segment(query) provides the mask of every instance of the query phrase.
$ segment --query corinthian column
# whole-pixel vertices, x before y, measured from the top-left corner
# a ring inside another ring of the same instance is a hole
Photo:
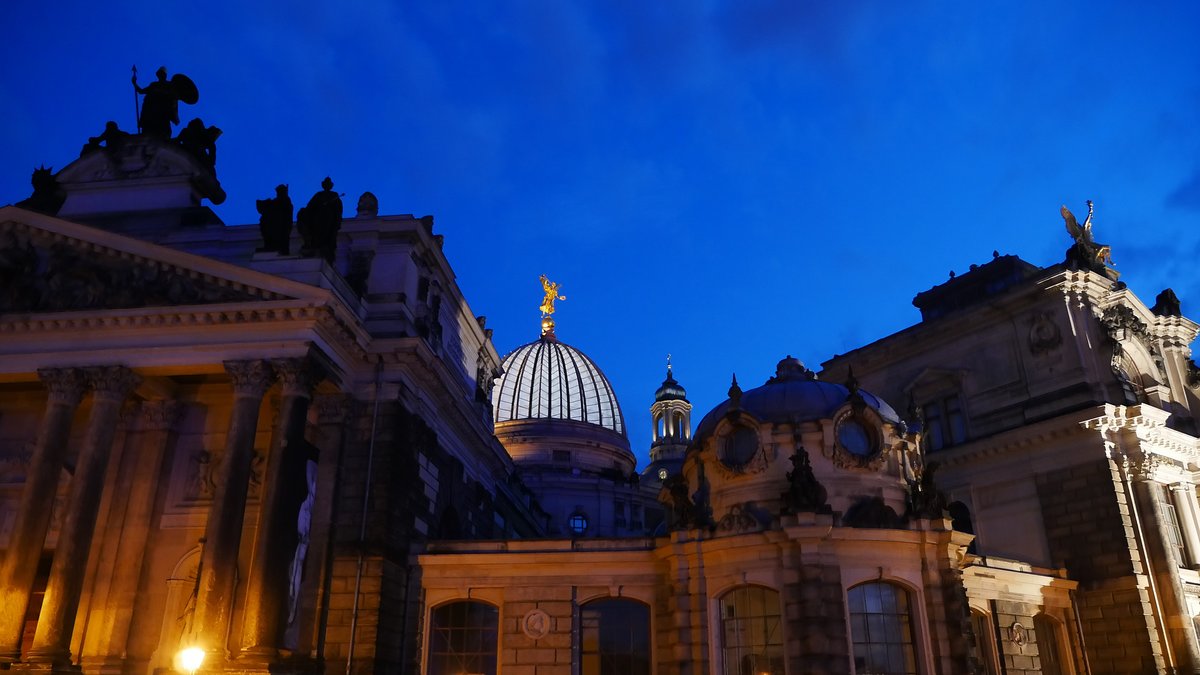
[[[300,508],[308,493],[307,467],[308,455],[305,433],[308,408],[314,386],[322,375],[308,358],[273,360],[273,365],[281,380],[282,396],[275,440],[268,459],[253,559],[249,574],[245,608],[243,643],[243,656],[254,660],[270,661],[277,657],[290,600],[297,603],[302,565],[294,564],[299,538],[297,522]]]
[[[235,397],[223,458],[217,470],[215,490],[207,518],[195,618],[197,644],[214,656],[224,658],[225,642],[235,586],[237,564],[257,426],[263,396],[274,380],[274,372],[264,360],[224,362],[225,368],[232,380]]]
[[[44,369],[37,372],[50,393],[36,445],[32,455],[17,513],[17,519],[10,536],[7,550],[0,564],[0,661],[13,661],[19,658],[25,615],[50,520],[51,510],[68,441],[72,419],[84,392],[86,383],[81,370],[76,369]]]
[[[86,369],[87,377],[95,392],[85,439],[79,453],[72,479],[68,507],[55,551],[48,583],[28,661],[70,664],[69,649],[97,516],[103,491],[107,464],[122,404],[141,379],[125,366],[112,366]]]

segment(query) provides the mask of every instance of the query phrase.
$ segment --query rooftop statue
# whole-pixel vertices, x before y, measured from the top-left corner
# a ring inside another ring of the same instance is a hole
[[[290,251],[290,239],[292,228],[293,205],[288,194],[288,187],[285,183],[276,187],[276,197],[262,200],[256,200],[256,207],[260,215],[260,230],[264,245],[256,250],[259,252],[274,252],[284,255],[288,255]]]
[[[542,335],[545,336],[553,337],[554,333],[555,324],[552,316],[555,311],[554,304],[556,300],[566,300],[565,296],[559,294],[560,284],[549,281],[545,274],[539,276],[543,287],[544,295],[543,301],[540,308],[542,315]]]
[[[201,119],[195,118],[188,123],[179,133],[177,140],[180,146],[189,152],[204,165],[215,171],[216,155],[216,140],[222,134],[222,130],[214,126],[206,127]]]
[[[132,81],[135,91],[135,110],[137,102],[136,94],[143,94],[144,98],[138,118],[139,129],[142,134],[168,140],[172,135],[172,124],[179,124],[178,107],[179,102],[191,105],[198,101],[198,90],[190,78],[178,73],[168,80],[166,67],[160,67],[156,72],[157,80],[148,84],[144,89],[137,84],[137,70],[135,65],[133,69]]]
[[[544,274],[539,277],[543,287],[544,295],[543,301],[540,307],[543,317],[547,317],[551,315],[555,312],[554,304],[556,300],[566,300],[565,296],[559,295],[560,284],[549,281]]]
[[[34,170],[31,179],[33,194],[28,198],[16,203],[16,206],[49,215],[56,215],[65,201],[65,195],[52,168],[43,166]]]
[[[305,206],[296,213],[296,226],[302,238],[301,255],[307,257],[319,256],[332,264],[334,258],[337,234],[341,227],[343,207],[339,194],[332,191],[333,181],[327,176],[322,182],[323,190],[315,194]]]
[[[1075,242],[1067,252],[1066,261],[1071,267],[1087,269],[1101,273],[1115,280],[1118,273],[1111,266],[1111,250],[1110,246],[1095,242],[1092,233],[1093,201],[1087,200],[1088,214],[1083,224],[1079,225],[1073,213],[1064,205],[1060,209],[1068,232]]]
[[[106,123],[104,131],[100,135],[93,137],[89,137],[88,141],[81,151],[80,157],[95,151],[102,150],[107,150],[114,151],[120,148],[126,141],[130,134],[121,130],[115,121],[110,120]]]

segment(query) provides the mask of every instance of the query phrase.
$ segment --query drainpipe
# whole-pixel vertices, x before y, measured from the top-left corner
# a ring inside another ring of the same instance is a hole
[[[1077,601],[1075,589],[1070,589],[1068,593],[1072,607],[1076,632],[1079,643],[1079,649],[1083,664],[1083,672],[1088,673],[1092,672],[1087,654],[1084,633],[1082,629],[1082,621]]]
[[[373,408],[370,437],[368,449],[368,460],[358,542],[358,552],[349,641],[346,662],[345,675],[351,675],[359,611],[359,602],[361,583],[365,559],[365,542],[373,476],[373,464],[381,394],[381,383],[383,367],[382,356],[377,357],[374,392],[375,398]]]

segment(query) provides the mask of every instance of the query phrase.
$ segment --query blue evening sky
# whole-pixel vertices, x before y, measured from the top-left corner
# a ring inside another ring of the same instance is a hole
[[[520,1],[497,3],[403,2],[4,3],[0,10],[7,37],[0,44],[0,204],[25,198],[31,169],[42,163],[61,169],[110,118],[133,129],[132,63],[147,82],[159,64],[192,77],[201,91],[200,102],[179,112],[222,128],[217,172],[230,198],[215,210],[229,224],[258,222],[253,203],[284,181],[301,204],[329,174],[351,209],[361,191],[372,190],[383,213],[432,214],[473,312],[487,315],[501,354],[537,336],[541,272],[564,285],[557,321],[561,339],[587,352],[608,374],[622,403],[634,451],[643,459],[650,439],[649,406],[669,352],[699,416],[723,399],[732,371],[746,388],[763,383],[783,355],[793,354],[811,365],[915,323],[912,295],[990,258],[994,248],[1044,266],[1059,261],[1069,242],[1057,209],[1063,203],[1081,215],[1086,198],[1096,200],[1096,239],[1111,244],[1116,268],[1145,301],[1172,285],[1193,317],[1200,315],[1200,130],[1200,4],[1193,2],[882,2],[786,0]]]

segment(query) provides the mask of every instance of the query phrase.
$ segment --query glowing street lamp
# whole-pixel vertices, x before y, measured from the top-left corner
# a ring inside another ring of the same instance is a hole
[[[177,664],[190,675],[193,675],[201,666],[205,658],[205,653],[203,649],[197,646],[193,646],[181,650],[177,655]]]

